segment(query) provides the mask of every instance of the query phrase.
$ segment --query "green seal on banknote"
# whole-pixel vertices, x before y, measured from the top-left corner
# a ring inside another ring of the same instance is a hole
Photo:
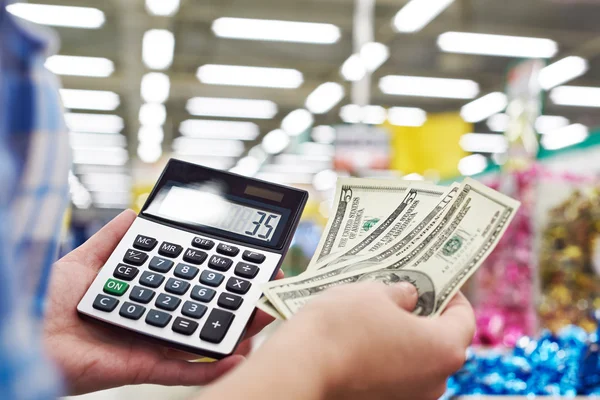
[[[372,228],[378,223],[380,219],[378,218],[373,218],[368,220],[363,223],[363,230],[366,231],[367,231]]]
[[[463,239],[458,236],[454,236],[446,242],[443,247],[442,251],[445,256],[451,256],[457,252],[461,247],[463,243]]]

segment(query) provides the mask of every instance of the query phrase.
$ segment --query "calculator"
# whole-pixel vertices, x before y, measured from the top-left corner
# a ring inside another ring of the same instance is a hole
[[[260,286],[274,278],[289,247],[308,197],[308,192],[178,160],[170,159],[137,217],[76,307],[80,315],[135,333],[166,346],[216,359],[226,357],[234,352],[255,312],[255,305],[261,294]]]

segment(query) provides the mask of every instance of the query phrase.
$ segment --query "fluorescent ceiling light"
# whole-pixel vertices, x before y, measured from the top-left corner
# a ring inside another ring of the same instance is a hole
[[[166,121],[167,111],[166,113],[166,108],[163,104],[153,103],[147,103],[140,106],[139,117],[139,121],[141,125],[146,126],[162,126]]]
[[[281,165],[285,164],[290,165],[296,165],[303,164],[318,165],[322,169],[331,168],[332,157],[328,155],[300,154],[283,153],[278,155],[273,158],[273,163],[276,164]]]
[[[448,98],[463,99],[471,99],[477,96],[479,92],[479,85],[475,82],[471,80],[407,76],[401,76],[389,75],[381,78],[379,82],[379,86],[382,92],[386,94],[397,95],[414,96]]]
[[[96,77],[109,77],[114,71],[114,63],[109,59],[98,57],[89,57],[58,55],[53,55],[46,60],[45,65],[50,71],[56,74],[61,75]]]
[[[14,15],[32,22],[45,25],[90,29],[99,28],[105,23],[105,16],[103,12],[95,8],[64,6],[21,3],[8,5],[7,10]]]
[[[313,178],[312,183],[315,189],[319,191],[326,191],[335,188],[338,177],[338,174],[334,171],[330,169],[317,172]]]
[[[389,48],[385,45],[381,43],[374,42],[370,42],[363,45],[360,50],[360,58],[364,66],[369,72],[373,72],[379,68],[389,57]]]
[[[468,152],[497,153],[503,153],[507,151],[508,147],[508,143],[504,135],[497,134],[469,133],[461,136],[459,143],[462,149]]]
[[[503,111],[506,107],[508,102],[507,97],[504,93],[498,92],[494,92],[486,95],[463,106],[461,109],[460,115],[465,121],[473,123],[479,122],[495,114]]]
[[[227,18],[223,17],[215,20],[212,25],[212,29],[216,36],[220,37],[237,39],[290,42],[325,44],[331,44],[336,42],[340,39],[341,35],[340,29],[336,26],[331,24],[258,19],[234,18]]]
[[[120,173],[90,173],[90,174],[81,174],[81,182],[91,191],[108,191],[112,190],[121,191],[130,190],[132,178],[129,175]]]
[[[144,101],[150,103],[163,103],[168,99],[170,90],[170,79],[166,74],[157,72],[152,72],[144,75],[141,81],[141,96]]]
[[[80,133],[71,132],[69,137],[70,139],[70,144],[73,149],[86,148],[95,148],[118,147],[126,147],[127,143],[125,136],[120,134],[94,133]]]
[[[303,84],[303,77],[302,73],[294,69],[272,68],[265,67],[243,66],[225,65],[207,64],[198,68],[197,75],[198,79],[203,83],[208,84],[260,87],[296,89]]]
[[[394,28],[399,32],[410,33],[419,31],[434,19],[450,5],[455,0],[412,0],[403,7],[395,16],[393,22]]]
[[[487,168],[488,162],[486,157],[480,154],[474,154],[465,157],[460,160],[458,164],[458,169],[460,173],[464,176],[469,176],[477,174],[483,172]]]
[[[160,16],[171,16],[175,14],[178,10],[180,5],[180,0],[146,0],[145,2],[146,8],[149,13],[153,15]]]
[[[345,80],[354,82],[359,81],[365,76],[366,72],[366,68],[362,60],[358,55],[354,54],[349,57],[342,65],[340,72]]]
[[[254,157],[250,156],[246,156],[238,160],[235,166],[229,172],[240,174],[246,176],[254,176],[259,170],[261,166],[261,161]]]
[[[340,114],[339,112],[340,117],[344,122],[349,123],[358,123],[362,122],[362,109],[359,105],[353,104],[349,104],[340,108]]]
[[[307,109],[314,114],[322,114],[329,111],[337,104],[341,101],[345,94],[344,88],[340,84],[333,82],[328,82],[320,85],[307,97],[305,104]]]
[[[227,156],[218,156],[196,155],[182,155],[176,154],[175,158],[192,163],[210,168],[221,170],[225,170],[229,169],[234,165],[235,161],[235,157]]]
[[[259,172],[256,176],[257,179],[280,184],[295,185],[293,184],[307,185],[311,184],[313,179],[313,174],[287,174],[281,173]]]
[[[589,67],[587,60],[576,56],[569,56],[545,67],[540,71],[539,78],[539,82],[542,89],[547,90],[567,82],[580,76],[586,73]]]
[[[387,112],[383,107],[375,105],[369,105],[362,108],[362,122],[366,124],[371,124],[376,125],[381,124],[386,121],[387,116]]]
[[[314,121],[312,114],[308,111],[304,109],[298,109],[291,112],[282,120],[281,127],[287,134],[291,136],[295,136],[299,135],[311,127]]]
[[[425,123],[427,119],[427,115],[425,111],[419,108],[409,107],[393,107],[388,110],[388,119],[391,125],[400,126],[417,127],[421,126]]]
[[[447,32],[442,34],[438,37],[437,44],[442,51],[454,53],[474,54],[526,58],[551,58],[558,52],[558,44],[551,39],[510,36],[487,34],[456,32]]]
[[[245,148],[243,142],[238,140],[220,140],[198,139],[186,137],[179,137],[173,140],[173,150],[180,155],[196,155],[238,157],[243,153]]]
[[[168,68],[172,65],[175,43],[175,39],[173,33],[167,30],[161,29],[153,29],[145,32],[143,37],[142,50],[142,57],[145,65],[150,69],[163,70]]]
[[[138,132],[138,141],[141,143],[147,143],[156,144],[160,145],[163,141],[164,137],[164,132],[161,126],[141,126]]]
[[[233,118],[266,119],[271,119],[277,114],[278,110],[277,105],[273,102],[268,100],[246,99],[222,98],[197,97],[187,100],[186,110],[192,115],[201,116],[226,117]]]
[[[179,131],[182,135],[194,138],[217,139],[244,140],[255,140],[258,136],[260,132],[258,127],[255,123],[249,122],[228,121],[210,120],[185,120],[180,125]]]
[[[300,173],[302,174],[309,173],[314,174],[324,170],[324,169],[331,168],[331,163],[328,165],[315,165],[308,163],[304,163],[300,164],[267,164],[262,166],[260,170],[262,172],[270,172],[292,174]]]
[[[65,113],[65,122],[70,131],[78,132],[101,133],[120,133],[124,127],[124,123],[122,118],[116,115],[100,114],[70,113]]]
[[[569,120],[562,116],[542,115],[537,118],[535,123],[535,127],[536,131],[540,134],[546,134],[551,133],[557,129],[565,127],[569,124]]]
[[[264,151],[269,154],[276,154],[281,152],[286,149],[290,142],[290,137],[284,130],[280,129],[276,129],[268,133],[263,137],[261,145]]]
[[[558,105],[580,106],[585,107],[600,107],[600,87],[563,86],[560,86],[551,90],[550,97],[553,102]]]
[[[411,173],[402,177],[403,180],[424,181],[424,177],[421,175],[417,173]]]
[[[332,159],[335,153],[335,149],[333,145],[322,144],[311,142],[304,142],[299,144],[297,148],[299,155],[305,156],[309,155],[315,157],[327,157],[330,159]]]
[[[144,141],[139,143],[137,150],[137,154],[141,161],[145,163],[153,163],[159,160],[163,153],[161,143],[152,142]]]
[[[326,144],[330,144],[334,142],[336,137],[336,130],[332,126],[324,125],[320,125],[312,129],[311,136],[314,141],[318,143]]]
[[[501,113],[490,116],[487,121],[487,125],[490,130],[494,132],[504,132],[508,129],[509,119],[510,119],[508,115],[503,113]]]
[[[109,166],[124,165],[128,160],[128,154],[126,149],[122,148],[92,148],[88,149],[81,149],[73,151],[73,164],[80,164],[107,165]]]
[[[541,143],[544,148],[548,150],[554,150],[570,146],[584,141],[588,136],[588,128],[581,124],[574,124],[561,128],[551,133],[544,135],[541,140]]]
[[[120,105],[120,98],[116,93],[108,91],[92,90],[60,89],[60,94],[65,108],[72,109],[81,109],[94,110],[113,111]]]
[[[81,183],[78,178],[74,175],[72,171],[69,171],[68,181],[71,200],[77,208],[89,208],[92,203],[91,195],[87,190]]]

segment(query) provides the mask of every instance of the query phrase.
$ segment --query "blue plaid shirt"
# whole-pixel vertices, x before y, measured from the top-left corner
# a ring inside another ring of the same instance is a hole
[[[50,31],[24,24],[6,11],[6,0],[0,0],[0,398],[8,400],[17,399],[46,399],[58,397],[61,389],[57,370],[44,356],[41,337],[41,327],[44,299],[51,267],[56,258],[62,219],[68,199],[68,173],[71,162],[66,128],[64,124],[62,107],[58,93],[59,81],[44,68],[45,57],[58,42]]]

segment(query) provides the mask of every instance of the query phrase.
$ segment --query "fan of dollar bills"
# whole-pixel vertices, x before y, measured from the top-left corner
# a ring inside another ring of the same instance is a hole
[[[440,314],[453,296],[482,263],[498,243],[519,207],[519,202],[495,191],[470,178],[448,187],[437,186],[420,182],[343,178],[338,180],[334,204],[327,224],[316,251],[306,271],[299,276],[267,283],[262,288],[264,295],[258,302],[257,307],[277,318],[290,318],[315,296],[334,286],[366,281],[379,281],[388,284],[404,281],[412,283],[420,294],[414,313],[424,316],[434,316]]]

